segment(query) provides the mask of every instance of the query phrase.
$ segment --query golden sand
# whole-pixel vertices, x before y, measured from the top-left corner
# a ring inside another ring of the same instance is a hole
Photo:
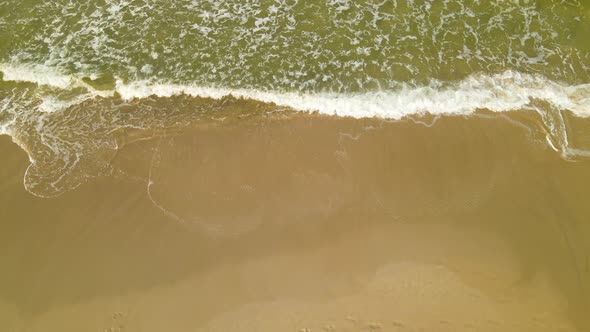
[[[198,331],[314,332],[323,331],[583,331],[588,324],[590,286],[590,205],[585,202],[590,193],[590,165],[587,161],[567,162],[527,130],[503,116],[446,117],[429,126],[431,119],[391,122],[300,115],[289,119],[254,119],[221,126],[188,130],[173,136],[136,141],[122,148],[112,161],[114,175],[96,179],[53,199],[40,199],[26,192],[21,182],[28,163],[27,155],[7,138],[0,139],[0,201],[0,326],[2,331],[52,332],[111,331],[163,332]]]

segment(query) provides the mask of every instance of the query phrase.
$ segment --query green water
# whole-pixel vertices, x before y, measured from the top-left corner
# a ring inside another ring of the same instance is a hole
[[[507,70],[541,74],[550,79],[572,83],[588,82],[590,61],[586,37],[588,30],[588,8],[576,1],[461,1],[455,0],[433,1],[421,0],[356,1],[348,0],[314,1],[143,1],[24,1],[8,0],[0,4],[0,63],[43,64],[66,74],[116,76],[128,81],[151,79],[219,87],[241,87],[276,90],[351,92],[395,88],[400,81],[428,82],[433,79],[456,80],[476,72],[496,73]]]

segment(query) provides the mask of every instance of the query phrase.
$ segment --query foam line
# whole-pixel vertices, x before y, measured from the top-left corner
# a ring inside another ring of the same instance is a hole
[[[217,99],[230,95],[239,98],[247,98],[303,111],[317,111],[323,114],[353,117],[357,118],[374,117],[398,119],[408,115],[425,113],[438,114],[469,114],[480,108],[498,112],[508,111],[527,107],[533,99],[545,100],[560,109],[570,110],[579,117],[590,117],[590,84],[567,85],[549,80],[541,76],[509,71],[494,75],[476,74],[457,82],[443,82],[434,80],[424,86],[415,86],[405,83],[400,83],[397,89],[389,91],[368,92],[351,94],[341,93],[313,93],[281,92],[246,89],[235,89],[215,88],[146,81],[125,82],[117,80],[115,91],[96,91],[86,84],[80,78],[61,74],[53,69],[42,66],[19,66],[0,64],[0,69],[4,74],[4,81],[22,81],[51,86],[60,89],[85,88],[93,95],[111,96],[116,92],[125,100],[152,96],[167,97],[184,94],[196,97],[213,98]]]
[[[450,83],[434,81],[427,86],[417,87],[402,83],[396,91],[385,91],[350,94],[322,93],[286,93],[241,89],[220,89],[171,84],[155,84],[147,82],[133,82],[127,85],[118,80],[116,90],[124,99],[145,98],[149,96],[169,97],[175,95],[185,94],[197,97],[220,98],[229,95],[239,98],[248,98],[304,111],[316,111],[326,114],[359,118],[368,117],[376,117],[398,119],[408,115],[424,113],[439,114],[469,114],[479,109],[486,109],[499,112],[520,109],[530,104],[532,99],[546,100],[559,108],[573,111],[576,115],[585,117],[590,116],[590,84],[567,86],[537,76],[508,71],[497,75],[475,75],[458,82]]]

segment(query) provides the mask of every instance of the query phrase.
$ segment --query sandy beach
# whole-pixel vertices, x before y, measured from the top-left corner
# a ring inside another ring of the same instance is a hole
[[[489,116],[484,112],[480,116],[440,118],[424,117],[401,121],[361,120],[300,114],[284,118],[256,118],[220,126],[197,127],[155,138],[130,141],[112,156],[113,174],[89,180],[79,188],[50,199],[34,197],[22,186],[29,159],[8,137],[1,137],[0,210],[0,323],[4,331],[77,331],[262,331],[582,331],[587,327],[590,235],[587,204],[589,169],[587,161],[568,162],[540,141],[534,132],[514,124],[522,115]]]

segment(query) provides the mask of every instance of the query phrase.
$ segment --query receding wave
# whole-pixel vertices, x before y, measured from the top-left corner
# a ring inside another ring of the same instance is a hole
[[[457,115],[462,116],[476,114],[478,110],[497,112],[522,111],[535,113],[538,120],[524,126],[540,128],[544,135],[543,142],[569,159],[588,156],[586,144],[572,144],[572,138],[577,134],[570,125],[572,118],[590,118],[590,84],[568,85],[550,80],[539,75],[507,71],[495,75],[475,74],[456,82],[432,81],[426,85],[399,83],[396,89],[361,93],[319,93],[285,92],[245,89],[215,88],[151,81],[126,82],[117,78],[110,89],[98,89],[82,75],[64,75],[49,67],[2,64],[0,68],[3,74],[0,109],[0,134],[9,134],[29,155],[31,163],[25,178],[25,187],[38,196],[53,196],[75,187],[96,175],[111,174],[110,160],[122,146],[131,140],[156,137],[181,128],[208,123],[224,123],[253,116],[290,116],[300,111],[359,118],[379,118],[387,120],[401,120],[423,116]]]

